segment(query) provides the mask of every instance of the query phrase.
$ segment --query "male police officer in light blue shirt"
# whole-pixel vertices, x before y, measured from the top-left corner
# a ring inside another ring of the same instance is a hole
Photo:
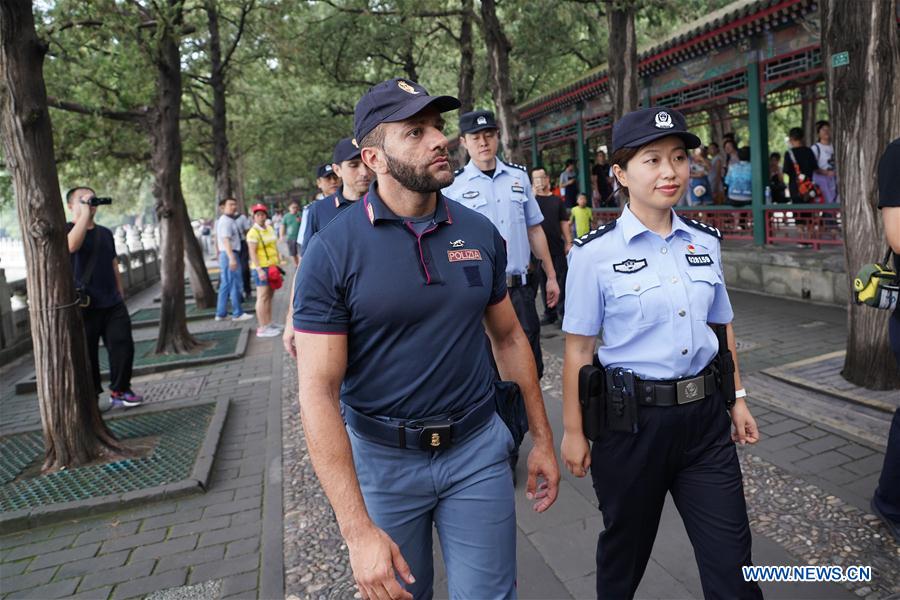
[[[467,165],[456,172],[454,182],[442,191],[446,196],[486,216],[500,232],[507,244],[508,260],[506,272],[510,297],[520,322],[532,348],[539,378],[543,375],[543,363],[540,345],[540,323],[535,304],[538,279],[529,269],[531,252],[539,259],[547,277],[547,305],[552,308],[559,300],[559,288],[545,235],[541,226],[543,216],[533,194],[525,167],[505,162],[497,158],[499,141],[497,123],[491,111],[475,111],[460,115],[460,139],[471,157]]]

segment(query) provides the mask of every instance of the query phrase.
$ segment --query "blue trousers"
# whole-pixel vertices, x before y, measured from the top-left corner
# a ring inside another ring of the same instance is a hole
[[[730,420],[720,395],[716,394],[704,400],[675,407],[640,407],[638,433],[606,432],[591,446],[591,474],[605,526],[597,545],[597,598],[633,598],[651,554],[667,492],[671,493],[694,549],[705,598],[762,599],[758,584],[744,582],[741,567],[751,565],[751,537],[742,484],[742,476],[734,444],[730,437]]]
[[[432,525],[437,528],[447,572],[450,599],[516,599],[516,527],[513,482],[508,460],[513,447],[512,437],[507,427],[496,414],[486,424],[445,451],[429,451],[393,448],[365,439],[348,427],[356,471],[367,509],[374,522],[397,543],[416,580],[415,584],[406,587],[417,600],[433,598],[433,564]]]
[[[221,317],[225,317],[227,313],[227,305],[230,298],[232,306],[232,317],[238,317],[243,314],[241,303],[241,285],[242,287],[240,258],[236,252],[235,257],[238,263],[238,268],[235,272],[230,270],[228,256],[226,252],[220,250],[219,255],[220,277],[217,304],[216,316]]]

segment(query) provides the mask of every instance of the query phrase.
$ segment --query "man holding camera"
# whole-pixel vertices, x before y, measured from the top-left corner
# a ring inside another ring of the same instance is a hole
[[[94,386],[97,394],[102,393],[99,359],[99,342],[102,337],[108,354],[110,372],[111,408],[126,408],[141,405],[143,398],[132,391],[131,385],[134,351],[130,318],[126,306],[113,235],[110,230],[94,223],[94,216],[99,205],[112,203],[109,198],[97,198],[94,191],[87,187],[77,187],[67,191],[66,200],[74,222],[67,223],[67,241],[83,317]]]

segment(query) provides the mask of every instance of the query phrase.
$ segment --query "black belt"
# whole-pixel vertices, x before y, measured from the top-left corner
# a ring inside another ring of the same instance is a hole
[[[676,406],[702,400],[718,392],[718,383],[716,374],[711,366],[707,366],[702,372],[693,377],[674,380],[643,380],[635,377],[635,393],[638,405],[651,406]]]
[[[458,418],[434,419],[425,418],[403,423],[386,422],[363,414],[343,403],[345,421],[354,431],[371,440],[391,447],[427,450],[444,450],[452,446],[454,442],[462,440],[470,433],[485,423],[495,411],[495,401],[493,395]]]
[[[523,287],[528,285],[528,274],[519,274],[515,275],[506,275],[507,285],[508,288],[514,288]]]

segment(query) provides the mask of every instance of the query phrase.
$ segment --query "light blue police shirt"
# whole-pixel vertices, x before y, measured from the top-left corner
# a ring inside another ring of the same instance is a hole
[[[733,312],[724,281],[719,240],[713,229],[701,224],[692,227],[672,211],[672,232],[664,239],[644,226],[626,206],[614,229],[602,235],[593,232],[581,237],[583,245],[573,247],[569,254],[563,331],[578,335],[595,336],[602,331],[602,342],[596,353],[603,366],[630,368],[641,378],[666,380],[694,376],[707,366],[718,352],[717,338],[707,323],[726,324],[733,320]]]
[[[525,167],[505,163],[498,158],[493,178],[488,177],[470,160],[466,166],[456,172],[454,182],[441,191],[444,195],[487,217],[499,231],[507,245],[508,262],[506,271],[507,275],[519,275],[527,272],[531,254],[527,228],[541,223],[544,217],[535,199]]]

